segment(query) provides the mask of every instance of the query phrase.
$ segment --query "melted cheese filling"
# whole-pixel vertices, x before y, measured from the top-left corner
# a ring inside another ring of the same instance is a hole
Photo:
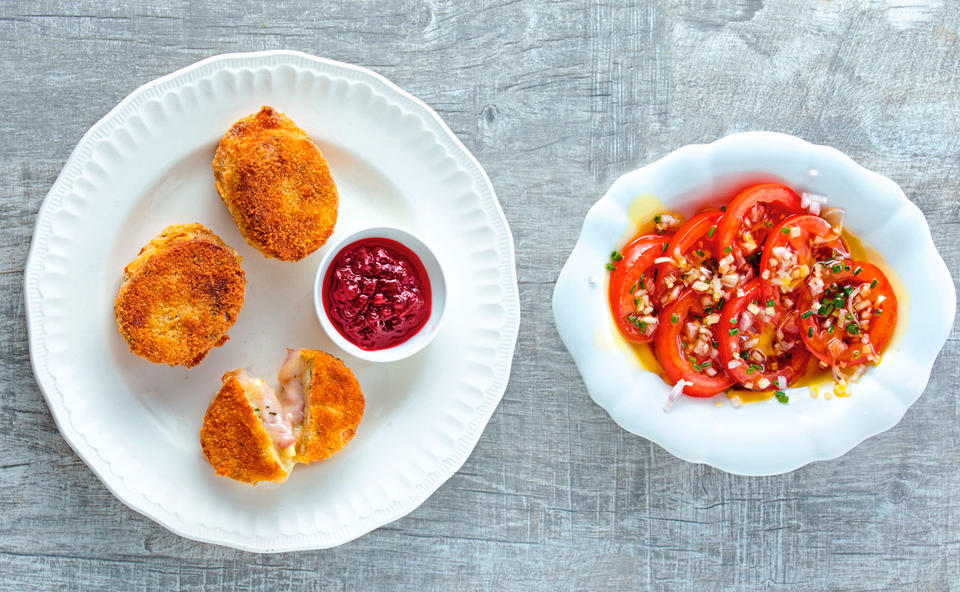
[[[304,369],[299,350],[288,349],[286,357],[277,376],[283,393],[284,414],[288,421],[299,430],[303,420],[304,414],[305,398],[303,388],[303,373]]]
[[[237,375],[251,405],[281,456],[291,459],[295,454],[296,443],[299,437],[304,415],[305,399],[302,380],[304,369],[299,350],[289,350],[278,374],[280,386],[279,393],[261,379],[251,377],[242,369]]]

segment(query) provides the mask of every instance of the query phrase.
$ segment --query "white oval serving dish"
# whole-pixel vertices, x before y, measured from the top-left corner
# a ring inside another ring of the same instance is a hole
[[[681,459],[744,475],[767,475],[790,471],[813,461],[838,457],[865,439],[893,427],[924,390],[934,362],[952,327],[956,301],[951,275],[933,243],[925,218],[894,181],[860,166],[838,150],[779,133],[749,132],[728,136],[710,144],[685,146],[653,163],[622,176],[588,212],[580,236],[555,285],[553,308],[559,333],[578,366],[591,397],[623,428],[658,444]],[[847,398],[793,397],[787,406],[773,400],[734,407],[724,398],[698,399],[682,396],[667,414],[663,408],[671,387],[643,367],[614,327],[607,302],[605,266],[611,253],[637,232],[629,211],[639,196],[656,196],[667,209],[681,209],[715,195],[731,195],[739,186],[762,181],[780,181],[800,191],[826,195],[830,205],[847,209],[846,228],[880,254],[907,290],[900,298],[900,318],[895,336],[879,365],[870,369]]]

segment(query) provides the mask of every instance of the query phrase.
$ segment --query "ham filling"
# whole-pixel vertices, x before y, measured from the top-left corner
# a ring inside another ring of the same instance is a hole
[[[263,380],[251,377],[241,370],[238,376],[248,397],[270,438],[283,456],[292,457],[295,452],[295,445],[299,435],[304,415],[305,400],[302,382],[303,368],[299,349],[295,350],[288,349],[286,357],[278,374],[280,385],[280,395]]]

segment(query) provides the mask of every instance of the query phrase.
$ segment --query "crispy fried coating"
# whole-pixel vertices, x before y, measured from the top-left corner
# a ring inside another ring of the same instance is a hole
[[[358,381],[350,369],[334,356],[318,350],[302,350],[301,355],[304,365],[304,389],[306,400],[302,430],[296,448],[297,452],[295,459],[299,462],[308,463],[325,459],[342,449],[354,436],[364,413],[365,401]]]
[[[206,413],[200,435],[200,440],[203,453],[219,475],[252,484],[262,481],[282,482],[287,479],[292,465],[283,462],[248,397],[238,376],[239,370],[224,373],[222,387],[212,401]]]
[[[123,279],[115,301],[115,314],[119,330],[132,352],[154,363],[192,367],[198,364],[214,346],[220,346],[228,340],[227,331],[235,322],[244,302],[245,292],[245,278],[240,256],[209,229],[200,224],[173,224],[148,243],[125,269]]]
[[[286,261],[298,261],[322,246],[333,232],[337,217],[339,199],[337,189],[324,157],[305,132],[288,117],[265,105],[259,112],[237,121],[221,139],[213,161],[215,184],[218,192],[246,241],[267,256]]]

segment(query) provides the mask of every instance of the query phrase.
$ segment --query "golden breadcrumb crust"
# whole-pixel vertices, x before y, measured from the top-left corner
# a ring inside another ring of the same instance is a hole
[[[334,356],[318,350],[301,350],[301,358],[304,364],[304,389],[306,400],[302,430],[296,448],[297,452],[295,459],[299,462],[308,463],[325,459],[343,448],[354,436],[363,415],[365,402],[359,383],[350,369]]]
[[[298,261],[322,246],[333,232],[337,217],[339,199],[337,189],[324,157],[305,132],[288,117],[264,105],[259,112],[236,122],[220,141],[213,163],[216,188],[246,241],[267,256],[286,261]]]
[[[227,332],[234,323],[244,303],[245,291],[245,276],[239,255],[210,230],[199,223],[171,225],[148,243],[125,269],[123,279],[115,301],[115,314],[119,330],[133,353],[155,363],[192,367],[199,363],[214,346],[220,346],[228,340]]]
[[[253,484],[262,481],[282,482],[286,480],[290,471],[282,461],[269,435],[266,431],[244,391],[241,381],[237,377],[238,369],[222,375],[223,385],[210,404],[205,416],[200,436],[202,451],[218,475]]]

